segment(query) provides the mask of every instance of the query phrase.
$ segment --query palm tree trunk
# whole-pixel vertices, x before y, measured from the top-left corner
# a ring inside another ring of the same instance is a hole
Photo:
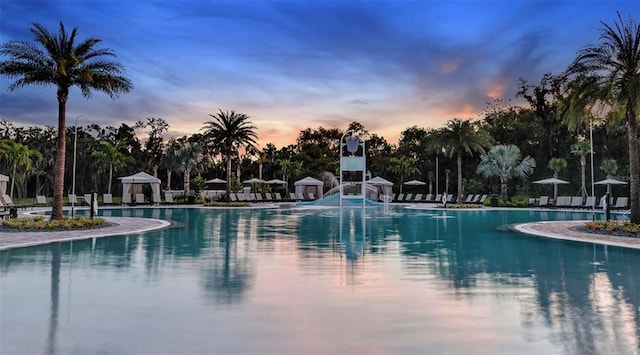
[[[230,202],[231,200],[230,194],[231,192],[231,167],[232,169],[231,162],[231,154],[227,154],[227,178],[226,195],[227,201]]]
[[[167,169],[167,189],[169,190],[171,189],[171,185],[172,171],[171,169]]]
[[[185,196],[189,195],[190,189],[190,170],[192,169],[185,169],[184,174],[184,181],[183,190],[184,196]]]
[[[502,201],[507,201],[508,199],[508,181],[506,177],[502,177],[501,175],[500,179],[501,185],[501,198],[504,200]]]
[[[14,163],[13,166],[11,187],[10,188],[10,194],[9,194],[11,198],[14,198],[13,194],[16,177],[17,163]]]
[[[627,119],[629,142],[629,149],[630,191],[631,223],[640,224],[640,168],[638,148],[637,119],[630,99],[627,104]]]
[[[586,160],[585,156],[581,156],[580,163],[581,161],[581,194],[583,199],[587,196],[586,187]]]
[[[110,165],[109,174],[108,192],[108,194],[111,194],[112,180],[113,167],[114,166]]]
[[[68,95],[68,89],[62,88],[58,88],[58,127],[57,148],[54,171],[53,198],[51,219],[55,220],[59,220],[63,218],[63,205],[64,183],[66,152],[66,103]]]
[[[457,190],[458,188],[457,195],[457,201],[461,201],[463,192],[462,189],[463,189],[462,178],[463,178],[462,173],[462,156],[460,151],[457,156],[457,167],[458,173]]]

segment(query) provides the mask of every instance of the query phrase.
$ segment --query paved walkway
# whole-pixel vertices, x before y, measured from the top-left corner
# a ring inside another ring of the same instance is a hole
[[[534,222],[515,225],[511,229],[524,233],[549,238],[575,241],[599,244],[629,248],[640,249],[640,238],[636,238],[601,234],[591,233],[578,230],[588,221],[545,221],[541,222]]]
[[[127,234],[141,233],[147,231],[168,227],[172,224],[168,221],[146,218],[116,217],[104,217],[109,226],[94,229],[84,230],[41,232],[0,232],[0,250],[5,250],[15,248],[46,244],[58,241],[66,241],[88,239],[100,237],[113,236]]]

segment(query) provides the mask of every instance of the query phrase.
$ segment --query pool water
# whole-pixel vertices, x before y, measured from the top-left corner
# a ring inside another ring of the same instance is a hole
[[[355,354],[448,354],[471,353],[510,354],[632,354],[640,352],[640,251],[590,244],[538,238],[508,231],[507,225],[529,221],[567,219],[590,219],[590,214],[567,212],[479,210],[475,211],[441,211],[361,208],[232,210],[167,208],[104,210],[108,215],[141,216],[172,220],[176,226],[158,231],[4,251],[0,253],[0,354]]]

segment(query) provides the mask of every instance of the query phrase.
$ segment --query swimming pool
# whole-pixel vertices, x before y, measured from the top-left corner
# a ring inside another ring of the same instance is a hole
[[[107,211],[113,215],[154,217],[176,222],[173,228],[139,234],[0,251],[0,353],[116,354],[381,353],[536,353],[632,353],[640,351],[640,251],[538,238],[508,231],[506,225],[529,221],[563,219],[590,219],[589,214],[571,212],[483,210],[469,211],[439,211],[396,209],[283,209],[237,210],[153,208]]]

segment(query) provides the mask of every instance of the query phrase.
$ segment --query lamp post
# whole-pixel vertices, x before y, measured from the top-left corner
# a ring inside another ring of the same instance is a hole
[[[595,187],[594,178],[594,161],[593,138],[593,117],[590,117],[590,153],[591,174],[591,194],[593,202],[592,207],[592,221],[595,221],[595,198],[594,185]]]
[[[73,157],[72,180],[72,192],[73,198],[71,202],[71,216],[73,219],[74,215],[74,211],[76,198],[75,190],[76,170],[77,143],[77,131],[78,119],[81,118],[87,118],[79,114],[79,116],[77,116],[75,120],[74,135],[74,148]]]

